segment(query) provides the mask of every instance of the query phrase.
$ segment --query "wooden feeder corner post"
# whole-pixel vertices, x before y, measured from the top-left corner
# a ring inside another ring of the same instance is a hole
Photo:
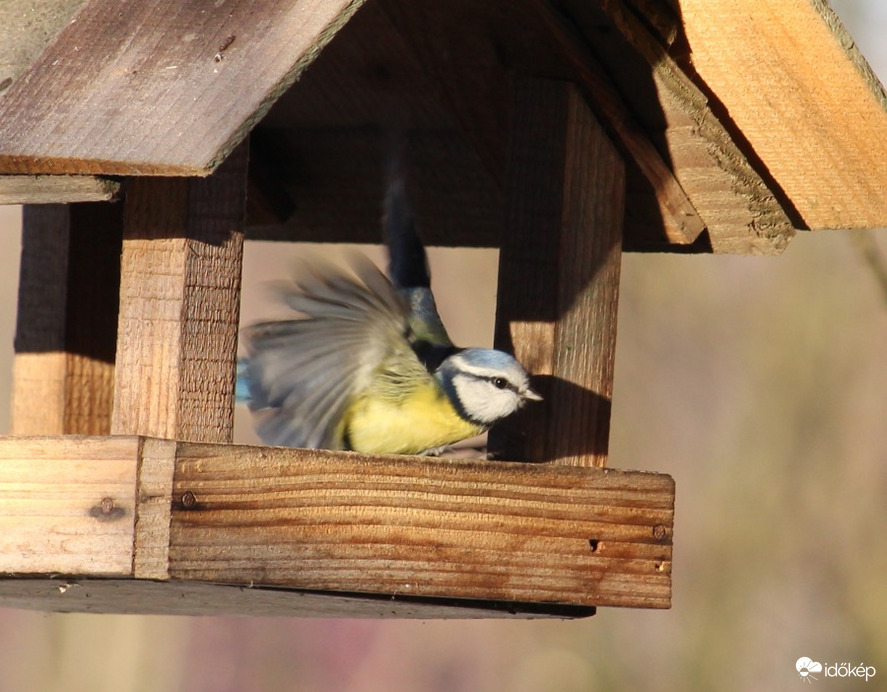
[[[666,475],[606,469],[626,174],[622,159],[577,88],[568,81],[517,76],[512,80],[496,338],[537,374],[546,401],[492,432],[491,441],[501,460],[456,460],[232,445],[232,417],[240,279],[249,154],[247,141],[221,156],[230,136],[205,160],[189,146],[173,152],[184,159],[166,171],[152,157],[150,136],[142,161],[116,161],[106,152],[96,158],[0,154],[0,162],[16,172],[91,176],[130,170],[118,202],[26,207],[15,362],[13,435],[0,440],[0,605],[57,611],[396,617],[580,617],[600,606],[670,607],[674,482]],[[299,3],[279,23],[298,35],[301,5],[311,5],[313,40],[285,43],[293,65],[320,46],[353,12],[353,3]],[[194,22],[220,22],[214,33],[238,35],[217,78],[239,84],[250,68],[237,60],[237,49],[259,51],[262,43],[249,43],[252,16],[205,13]],[[90,2],[52,48],[80,45],[79,34],[104,18],[102,3]],[[184,79],[170,81],[162,96],[203,108]],[[16,84],[0,109],[27,99]],[[182,128],[203,120],[196,116],[181,120]],[[77,89],[94,88],[71,77]],[[185,67],[205,58],[195,53]]]

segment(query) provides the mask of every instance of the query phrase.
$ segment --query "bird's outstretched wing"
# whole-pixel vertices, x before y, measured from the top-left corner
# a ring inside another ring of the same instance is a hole
[[[340,449],[345,446],[342,422],[348,407],[354,396],[370,387],[382,367],[394,362],[409,370],[425,370],[408,344],[408,307],[383,274],[365,258],[354,258],[350,273],[328,267],[314,268],[308,277],[281,287],[281,297],[290,308],[305,316],[301,319],[261,323],[245,330],[248,355],[243,372],[249,387],[249,405],[255,415],[257,432],[265,444],[298,447]]]

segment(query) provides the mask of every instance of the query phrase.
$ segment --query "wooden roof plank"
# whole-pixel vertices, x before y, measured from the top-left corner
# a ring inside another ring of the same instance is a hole
[[[618,111],[603,115],[629,159],[630,214],[626,220],[628,242],[654,249],[692,241],[704,223],[708,232],[686,248],[742,253],[779,251],[791,236],[792,228],[879,227],[887,224],[887,96],[823,0],[729,1],[600,0],[596,3],[558,2],[421,3],[384,0],[367,8],[377,24],[402,37],[390,54],[409,69],[393,81],[367,63],[369,88],[348,97],[356,127],[380,124],[369,116],[400,101],[392,89],[420,80],[425,91],[413,97],[407,119],[420,116],[419,129],[453,121],[461,126],[495,188],[504,153],[503,78],[511,71],[580,82],[600,113],[612,107],[601,84],[613,78]],[[0,55],[0,173],[206,175],[258,121],[361,4],[363,0],[250,0],[220,7],[180,2],[172,11],[132,0],[113,4],[89,0],[25,73],[31,59],[84,0],[39,0],[35,13],[46,9],[48,20],[32,24],[24,2],[5,3],[0,12],[29,36],[21,45],[4,41]],[[32,198],[6,201],[62,201],[66,182],[38,180]],[[338,93],[346,89],[334,76],[321,85],[324,98],[341,111]],[[329,113],[305,106],[314,122],[325,123]],[[64,201],[99,198],[100,193],[75,193]],[[449,116],[433,106],[439,101],[449,102]],[[58,193],[45,193],[39,185],[61,186]],[[0,20],[0,38],[11,33]],[[364,31],[367,46],[378,36]]]
[[[823,0],[680,0],[681,17],[697,74],[713,93],[797,211],[805,225],[811,229],[842,228],[870,228],[887,226],[887,101],[884,91],[834,14]]]
[[[246,0],[232,4],[113,2],[90,0],[44,52],[26,75],[11,86],[0,101],[0,173],[50,173],[130,175],[206,175],[230,152],[361,4],[363,0]],[[134,139],[133,128],[143,135]],[[41,126],[24,126],[24,120]]]

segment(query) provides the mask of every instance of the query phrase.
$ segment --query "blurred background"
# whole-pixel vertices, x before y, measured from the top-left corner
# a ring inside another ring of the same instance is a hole
[[[887,680],[887,366],[887,290],[868,258],[873,250],[887,257],[887,231],[800,234],[780,258],[626,255],[623,262],[610,466],[670,473],[677,482],[673,608],[668,611],[603,610],[583,621],[378,621],[257,618],[65,615],[0,609],[0,691],[247,692],[254,690],[773,690],[802,684],[794,668],[797,658],[871,665]],[[431,260],[443,316],[457,342],[483,345],[491,343],[496,251],[435,250]],[[20,208],[0,206],[0,392],[9,392],[15,312]],[[832,4],[883,81],[887,81],[887,6],[883,0],[833,0]],[[288,255],[252,242],[247,247],[243,312],[246,323],[266,317],[261,282],[286,271]],[[0,394],[0,433],[9,430],[9,394]],[[238,441],[253,440],[249,421],[239,412]],[[851,689],[866,682],[819,680],[833,689]]]

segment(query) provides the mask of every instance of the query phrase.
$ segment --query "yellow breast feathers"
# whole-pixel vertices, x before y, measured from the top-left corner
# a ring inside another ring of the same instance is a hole
[[[345,435],[350,447],[356,451],[367,454],[393,453],[402,454],[418,454],[430,448],[441,447],[481,433],[485,428],[461,418],[434,379],[428,376],[406,395],[398,398],[379,396],[379,392],[372,389],[361,394],[349,408],[345,418]]]

